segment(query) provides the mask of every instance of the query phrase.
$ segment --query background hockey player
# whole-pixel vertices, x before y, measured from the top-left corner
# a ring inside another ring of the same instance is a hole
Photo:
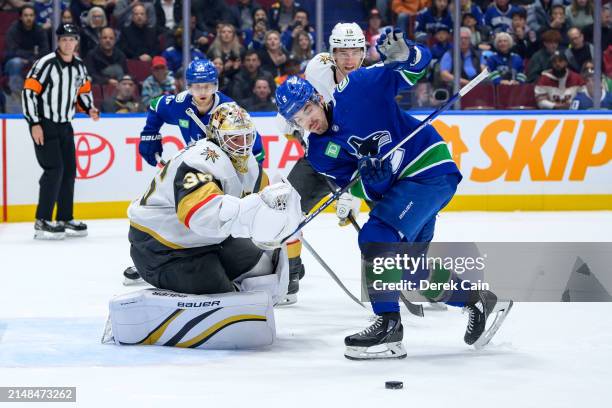
[[[387,160],[378,160],[421,123],[401,110],[393,99],[400,89],[414,85],[425,73],[431,58],[429,49],[406,40],[401,32],[387,30],[377,42],[377,49],[384,63],[351,73],[337,86],[331,103],[325,103],[309,82],[293,76],[277,89],[276,98],[278,109],[282,116],[315,135],[310,136],[307,158],[315,170],[332,178],[341,188],[359,173],[362,179],[350,190],[353,194],[376,203],[359,235],[359,243],[362,253],[369,243],[430,242],[433,236],[437,213],[451,200],[461,179],[461,175],[451,156],[446,144],[433,127],[428,126],[403,145]],[[378,316],[374,324],[363,331],[345,339],[347,357],[354,359],[385,358],[400,358],[407,355],[401,343],[403,335],[398,302],[399,292],[385,293],[370,292],[373,309]],[[455,293],[446,301],[467,298],[467,302],[448,302],[455,306],[465,306],[469,314],[469,322],[464,339],[469,344],[474,344],[485,332],[486,319],[496,305],[510,307],[507,303],[499,302],[491,292]],[[421,270],[429,280],[455,279],[448,276],[442,278]],[[386,351],[372,352],[368,348],[381,345],[386,346]],[[365,255],[364,262],[372,261]]]
[[[263,251],[252,242],[258,242],[262,246],[269,242],[278,241],[295,229],[300,220],[299,196],[289,184],[283,182],[268,186],[268,179],[251,152],[255,136],[255,127],[247,112],[233,102],[219,105],[212,111],[206,138],[188,146],[167,162],[150,183],[149,188],[141,198],[132,202],[128,210],[130,222],[129,240],[131,244],[130,255],[143,279],[157,288],[192,294],[215,294],[235,291],[234,285],[257,276],[274,276],[255,283],[250,279],[249,289],[260,284],[278,303],[286,291],[288,280],[288,263],[285,249]]]
[[[203,123],[208,124],[211,113],[219,104],[234,101],[224,94],[218,91],[218,73],[213,63],[207,59],[193,60],[187,68],[185,75],[188,89],[176,95],[165,95],[153,99],[147,111],[147,118],[145,126],[141,133],[141,139],[139,145],[139,151],[142,157],[152,166],[158,165],[156,155],[161,156],[163,151],[162,138],[159,132],[164,123],[178,125],[186,145],[193,141],[197,141],[204,136],[202,131],[196,123],[187,115],[186,110],[191,107]],[[264,154],[260,138],[256,137],[253,152],[259,162],[263,161]]]
[[[326,103],[331,101],[335,87],[350,73],[360,68],[365,57],[366,49],[365,36],[357,23],[337,23],[333,29],[329,39],[329,53],[319,53],[309,62],[305,70],[305,77],[317,90],[323,97]],[[304,213],[310,212],[320,200],[330,193],[330,186],[325,176],[315,172],[305,158],[301,158],[296,163],[288,176],[288,180],[299,193],[301,197],[301,208]],[[293,273],[290,279],[289,293],[296,293],[299,288],[299,280],[304,276],[304,267],[300,259],[301,245],[300,240],[289,240],[288,245],[289,255]],[[347,193],[337,203],[336,212],[340,220],[340,225],[348,225],[348,215],[357,216],[361,204],[361,200]],[[307,139],[299,129],[294,132],[295,136],[302,139],[302,144],[306,147]]]

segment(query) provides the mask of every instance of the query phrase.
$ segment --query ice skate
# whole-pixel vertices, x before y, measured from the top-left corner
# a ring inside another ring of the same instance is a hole
[[[68,221],[59,221],[58,224],[64,227],[65,231],[67,237],[83,237],[88,235],[87,225],[79,221],[72,220]]]
[[[130,266],[124,270],[123,275],[124,275],[124,279],[123,286],[130,286],[145,285],[146,283],[142,278],[139,273],[135,266]]]
[[[34,239],[45,240],[61,240],[65,238],[65,229],[63,225],[46,220],[37,219],[35,223],[34,229],[35,229]]]
[[[346,351],[345,352],[345,357],[352,360],[387,359],[392,358],[402,358],[406,357],[406,352],[402,344],[403,334],[403,329],[400,314],[396,312],[384,313],[378,317],[373,324],[364,330],[358,333],[345,338]]]
[[[467,329],[465,333],[464,340],[468,345],[473,345],[477,350],[488,344],[503,322],[513,305],[513,301],[498,300],[496,295],[489,291],[478,291],[476,300],[472,303],[465,306],[463,310],[469,312],[469,317]],[[487,329],[487,321],[489,321],[489,325]]]

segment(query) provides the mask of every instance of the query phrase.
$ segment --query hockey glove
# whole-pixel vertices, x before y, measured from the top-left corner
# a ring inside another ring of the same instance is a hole
[[[358,162],[359,172],[362,179],[362,183],[366,191],[366,194],[375,200],[381,199],[382,197],[391,186],[394,180],[394,176],[390,160],[381,161],[380,159],[372,157],[364,157]]]
[[[350,222],[348,219],[349,216],[357,217],[359,213],[361,204],[361,199],[352,195],[349,193],[343,193],[338,200],[336,206],[336,214],[340,220],[339,225],[344,226],[348,225]]]
[[[398,29],[387,28],[383,34],[381,34],[376,44],[376,49],[380,55],[381,59],[385,65],[392,69],[400,67],[405,68],[415,67],[421,60],[421,53],[418,47],[412,42],[406,39],[404,33]]]
[[[160,134],[151,135],[141,134],[139,146],[139,151],[140,155],[144,158],[146,162],[152,166],[157,166],[156,154],[160,156],[163,152],[162,143],[162,138]]]

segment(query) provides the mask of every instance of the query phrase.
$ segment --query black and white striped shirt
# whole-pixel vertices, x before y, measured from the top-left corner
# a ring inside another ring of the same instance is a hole
[[[32,125],[39,124],[42,118],[58,123],[70,122],[74,116],[77,102],[82,111],[88,112],[93,106],[93,97],[91,91],[91,82],[84,64],[80,58],[74,56],[70,63],[65,63],[57,53],[53,52],[36,61],[26,77],[22,94],[22,108],[27,121]]]

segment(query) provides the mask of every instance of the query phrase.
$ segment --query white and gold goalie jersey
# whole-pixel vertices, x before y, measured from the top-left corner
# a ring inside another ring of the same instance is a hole
[[[159,242],[167,247],[175,249],[197,247],[218,244],[230,236],[222,231],[219,213],[224,194],[240,198],[259,191],[269,184],[268,178],[261,168],[252,154],[248,158],[247,171],[243,173],[236,171],[228,155],[215,144],[207,139],[201,139],[178,153],[156,174],[148,189],[142,197],[132,202],[128,209],[128,216],[132,227],[153,237]]]
[[[333,94],[336,86],[335,73],[336,67],[330,53],[318,53],[307,65],[305,71],[305,77],[323,97],[326,103],[333,100]]]

